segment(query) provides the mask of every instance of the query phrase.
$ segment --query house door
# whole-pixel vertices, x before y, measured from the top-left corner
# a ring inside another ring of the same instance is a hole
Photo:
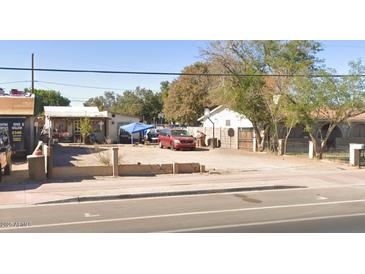
[[[80,120],[74,120],[73,123],[73,129],[74,143],[81,143],[80,125]]]

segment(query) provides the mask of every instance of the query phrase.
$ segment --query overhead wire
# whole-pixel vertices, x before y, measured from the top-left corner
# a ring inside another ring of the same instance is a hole
[[[365,74],[243,74],[221,73],[195,73],[173,72],[167,72],[145,71],[128,71],[106,70],[98,70],[76,69],[69,69],[47,68],[37,68],[11,67],[0,67],[0,70],[26,71],[30,71],[53,72],[76,73],[85,73],[108,74],[113,74],[146,75],[158,75],[181,76],[201,76],[212,77],[216,76],[223,77],[233,77],[231,76],[240,77],[307,77],[311,78],[324,77],[335,77],[335,78],[352,76],[365,77]]]

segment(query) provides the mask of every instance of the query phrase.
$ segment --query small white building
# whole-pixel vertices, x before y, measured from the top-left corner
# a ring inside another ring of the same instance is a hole
[[[90,119],[92,126],[93,133],[98,142],[103,143],[107,134],[107,128],[108,118],[107,113],[99,111],[97,107],[83,107],[61,106],[44,106],[45,120],[45,124],[44,128],[48,130],[50,137],[58,142],[65,142],[78,143],[82,142],[80,126],[81,119],[86,118]]]
[[[210,111],[210,120],[203,116],[197,120],[201,123],[201,127],[189,127],[188,130],[192,135],[197,136],[201,133],[206,134],[205,143],[209,145],[213,142],[217,142],[216,145],[223,148],[231,148],[251,150],[253,149],[253,139],[254,135],[252,122],[244,116],[221,105]],[[214,131],[213,128],[213,122],[214,124]]]
[[[73,107],[69,106],[65,107],[57,106],[44,106],[46,119],[45,122],[45,128],[51,128],[52,139],[56,139],[60,142],[81,142],[80,129],[80,120],[85,117],[90,118],[93,129],[93,133],[96,137],[97,141],[101,143],[108,142],[115,143],[119,143],[119,130],[120,126],[135,122],[139,122],[139,118],[122,114],[115,113],[107,111],[99,111],[97,107]]]
[[[252,128],[252,125],[251,121],[242,115],[225,107],[221,105],[210,111],[210,118],[213,122],[215,128]],[[213,126],[212,122],[208,119],[203,116],[198,119],[198,121],[202,123],[202,127],[207,128],[212,128]]]
[[[137,117],[127,115],[106,111],[105,112],[109,119],[108,121],[107,128],[107,138],[113,143],[118,143],[119,141],[119,128],[124,125],[140,121],[141,120]]]

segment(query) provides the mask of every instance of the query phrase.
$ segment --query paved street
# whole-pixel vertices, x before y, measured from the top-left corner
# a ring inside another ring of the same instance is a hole
[[[138,199],[51,205],[44,205],[16,208],[0,209],[0,221],[2,225],[0,232],[365,232],[365,184],[316,188],[249,192],[172,197]],[[6,228],[7,225],[28,225],[28,227],[18,227]]]

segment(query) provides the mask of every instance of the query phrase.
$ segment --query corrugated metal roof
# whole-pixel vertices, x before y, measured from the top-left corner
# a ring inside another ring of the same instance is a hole
[[[97,107],[73,107],[49,106],[45,106],[44,108],[45,114],[46,116],[51,117],[76,117],[103,118],[107,118],[108,116],[106,112],[100,112]]]

